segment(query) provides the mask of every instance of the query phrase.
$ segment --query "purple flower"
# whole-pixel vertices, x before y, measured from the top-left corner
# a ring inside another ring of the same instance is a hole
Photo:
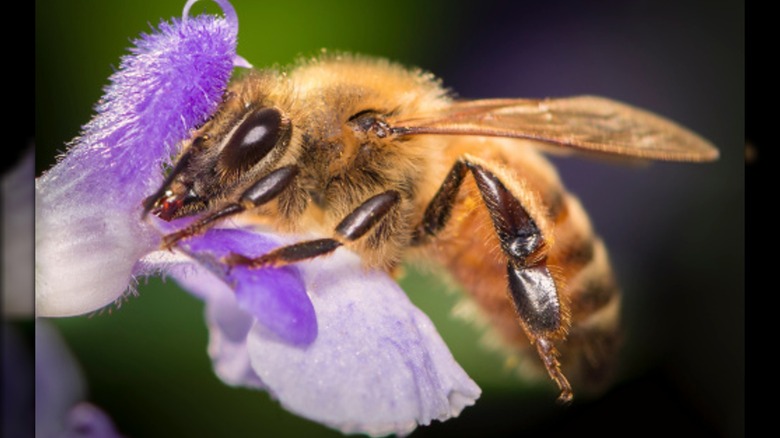
[[[38,316],[66,316],[90,312],[110,304],[131,292],[135,277],[160,273],[172,277],[206,302],[206,315],[210,330],[209,352],[217,374],[228,384],[265,389],[291,411],[343,431],[373,434],[408,433],[418,425],[451,418],[475,401],[481,391],[455,361],[428,318],[414,306],[385,272],[364,270],[357,256],[343,248],[328,257],[278,269],[227,268],[220,260],[231,252],[253,257],[307,236],[276,235],[226,224],[180,243],[173,252],[159,250],[161,235],[182,223],[165,224],[153,217],[149,222],[141,220],[142,201],[162,183],[162,168],[177,151],[177,144],[214,111],[222,96],[234,64],[246,64],[236,54],[237,16],[228,2],[219,1],[227,18],[204,16],[161,24],[157,32],[140,37],[131,53],[124,57],[93,117],[59,163],[36,181],[36,312]]]
[[[158,247],[158,231],[140,220],[142,199],[153,192],[162,181],[161,169],[191,129],[204,121],[218,105],[233,68],[237,31],[236,23],[206,15],[172,24],[162,23],[156,33],[142,36],[128,55],[124,57],[96,109],[97,113],[58,163],[36,181],[36,313],[41,316],[81,314],[112,303],[125,291],[132,275],[140,273],[134,268],[136,260]],[[224,3],[229,17],[236,17],[228,3]]]
[[[78,365],[57,331],[54,327],[42,320],[37,320],[35,328],[35,420],[36,437],[47,438],[109,438],[120,437],[111,420],[101,409],[85,401],[85,385]]]

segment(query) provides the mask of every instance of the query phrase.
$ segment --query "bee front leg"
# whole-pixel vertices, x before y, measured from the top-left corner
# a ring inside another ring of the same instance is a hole
[[[346,243],[357,240],[368,233],[378,223],[400,202],[400,193],[394,190],[390,190],[374,196],[365,201],[341,221],[337,226],[333,238],[316,239],[278,248],[257,258],[251,258],[238,254],[232,254],[226,258],[225,262],[232,266],[240,265],[254,267],[281,266],[316,257],[330,253]]]
[[[573,397],[571,386],[561,370],[553,339],[560,338],[565,334],[564,317],[555,283],[546,265],[545,240],[537,224],[515,195],[490,168],[490,164],[467,156],[458,160],[448,174],[437,193],[427,207],[421,222],[414,230],[413,244],[422,244],[442,230],[450,218],[457,194],[467,173],[472,173],[483,201],[489,212],[503,252],[507,258],[508,290],[524,330],[535,346],[549,374],[561,391],[559,401],[567,404]]]
[[[292,184],[299,170],[296,165],[288,165],[275,170],[259,180],[243,193],[239,201],[228,204],[179,231],[164,236],[162,242],[163,248],[170,249],[181,240],[196,235],[218,221],[245,211],[249,208],[257,207],[266,203],[277,197]]]

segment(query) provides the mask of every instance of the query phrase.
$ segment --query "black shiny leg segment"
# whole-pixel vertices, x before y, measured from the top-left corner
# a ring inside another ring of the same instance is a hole
[[[236,253],[232,253],[225,258],[224,262],[230,266],[245,266],[253,268],[276,266],[281,266],[327,254],[333,251],[343,244],[338,241],[330,238],[321,239],[306,241],[278,248],[259,257],[253,258]]]
[[[544,259],[530,258],[545,242],[537,225],[520,202],[507,188],[492,170],[463,157],[454,164],[438,191],[426,209],[422,221],[414,230],[413,244],[421,245],[433,237],[444,228],[451,215],[455,199],[466,175],[469,171],[474,178],[484,203],[490,215],[503,252],[507,258],[508,290],[524,329],[537,350],[550,376],[556,383],[561,391],[559,401],[568,402],[573,397],[570,384],[562,373],[555,348],[550,339],[560,330],[562,319],[557,289]]]
[[[238,254],[231,254],[224,260],[229,266],[236,266],[262,267],[269,266],[281,266],[331,253],[347,242],[354,241],[364,236],[400,202],[400,194],[396,191],[392,190],[373,196],[364,202],[348,215],[336,226],[334,238],[316,239],[278,248],[257,258],[251,258]]]
[[[570,384],[561,370],[557,351],[550,337],[554,333],[561,327],[561,310],[556,288],[554,282],[546,265],[542,263],[529,267],[519,267],[510,260],[507,264],[507,271],[509,282],[509,291],[519,315],[529,336],[535,340],[537,351],[541,358],[549,375],[557,384],[561,392],[557,400],[564,404],[572,401],[573,393]]]
[[[426,208],[422,221],[413,231],[412,242],[413,245],[420,245],[425,243],[441,231],[445,226],[450,218],[457,194],[468,171],[464,160],[458,160],[451,169],[434,197]]]

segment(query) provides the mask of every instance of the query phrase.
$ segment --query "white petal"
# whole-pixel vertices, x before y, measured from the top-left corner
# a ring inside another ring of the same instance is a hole
[[[112,209],[98,203],[75,205],[52,191],[43,192],[36,188],[36,266],[35,271],[37,316],[72,316],[97,310],[117,300],[127,289],[132,278],[133,268],[137,260],[155,247],[155,239],[158,235],[139,221],[137,217],[126,212]]]
[[[364,271],[356,256],[342,249],[332,256],[300,264],[319,321],[319,335],[315,342],[306,348],[299,348],[274,340],[256,326],[249,334],[249,352],[253,368],[263,382],[288,410],[348,433],[364,433],[375,435],[410,433],[418,424],[428,424],[433,420],[444,420],[458,415],[464,407],[473,404],[480,394],[480,390],[455,361],[430,320],[410,302],[404,293],[386,274]]]

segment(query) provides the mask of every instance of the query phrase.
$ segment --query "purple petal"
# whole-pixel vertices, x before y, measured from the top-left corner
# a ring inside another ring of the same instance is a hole
[[[433,420],[444,420],[458,415],[463,408],[473,404],[481,391],[455,361],[430,320],[410,302],[402,290],[385,273],[365,271],[354,254],[340,248],[333,256],[300,264],[316,310],[320,328],[317,340],[304,350],[274,341],[261,330],[252,330],[247,338],[252,367],[263,382],[288,410],[348,433],[365,433],[376,435],[409,433],[419,424],[428,424]]]
[[[109,416],[99,408],[87,402],[81,402],[72,408],[67,414],[65,431],[56,437],[61,438],[118,438],[122,436],[116,430],[113,422]]]
[[[259,256],[278,246],[277,242],[269,237],[249,230],[233,229],[211,229],[202,235],[190,239],[180,244],[180,248],[219,278],[233,290],[236,301],[241,309],[253,316],[270,337],[296,347],[309,345],[317,336],[317,318],[297,268],[290,266],[279,268],[249,269],[239,266],[228,269],[220,260],[233,252],[249,257]],[[205,296],[212,292],[205,287],[183,279],[195,292]]]
[[[139,220],[142,200],[153,192],[162,181],[161,167],[176,150],[178,143],[209,116],[217,106],[231,74],[235,53],[237,28],[223,19],[209,16],[201,16],[182,22],[162,23],[157,32],[142,37],[124,58],[96,109],[97,113],[56,166],[36,181],[36,313],[41,316],[65,316],[88,312],[111,303],[127,289],[136,260],[154,248],[159,240],[158,232]]]
[[[68,412],[75,404],[84,399],[85,395],[85,389],[81,371],[55,328],[44,320],[38,319],[35,325],[35,410],[36,436],[49,437],[58,435],[65,427],[65,420]]]
[[[88,201],[98,197],[110,208],[117,206],[139,211],[141,201],[157,188],[162,178],[161,165],[169,160],[180,141],[188,136],[191,129],[205,121],[218,105],[232,71],[236,42],[236,29],[229,26],[226,20],[210,16],[199,16],[183,22],[161,23],[157,32],[142,36],[130,50],[131,54],[123,57],[119,70],[110,77],[111,84],[97,107],[97,115],[85,126],[81,135],[54,169],[43,176],[41,183],[59,182],[68,185],[74,178],[73,172],[91,175],[87,180],[80,180],[84,190],[71,195]]]
[[[80,438],[108,438],[119,437],[110,418],[100,409],[84,401],[85,386],[81,374],[80,368],[55,328],[42,319],[37,319],[35,326],[35,437]]]

